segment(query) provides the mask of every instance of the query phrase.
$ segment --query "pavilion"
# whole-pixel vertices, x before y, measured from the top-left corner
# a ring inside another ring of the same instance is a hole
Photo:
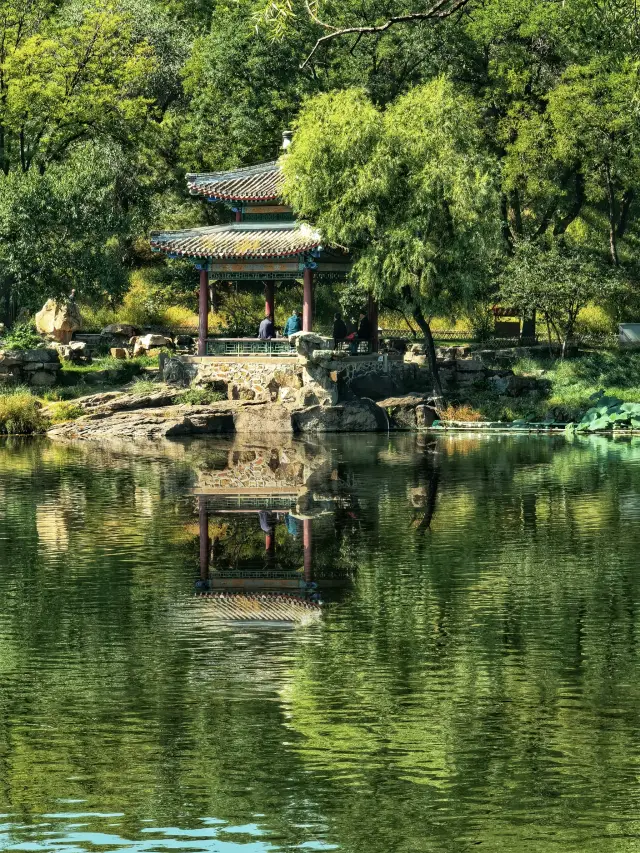
[[[198,356],[209,355],[208,324],[210,289],[218,281],[263,282],[265,294],[265,315],[274,314],[276,283],[288,280],[303,280],[303,331],[313,331],[314,283],[344,280],[351,268],[351,258],[344,249],[328,245],[317,230],[296,220],[292,209],[283,203],[280,196],[283,179],[280,161],[274,161],[229,171],[186,175],[190,193],[214,203],[224,203],[235,215],[235,220],[227,224],[169,232],[152,232],[150,239],[152,249],[169,257],[189,260],[200,272]],[[377,352],[377,304],[370,298],[368,308],[374,336],[371,347]],[[285,152],[291,140],[291,132],[285,132],[283,146]]]

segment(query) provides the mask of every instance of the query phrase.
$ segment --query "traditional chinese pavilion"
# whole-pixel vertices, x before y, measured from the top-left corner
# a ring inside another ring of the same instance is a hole
[[[265,293],[265,314],[274,313],[276,284],[285,280],[303,280],[303,331],[313,331],[314,295],[314,282],[343,280],[351,266],[349,255],[342,249],[327,245],[318,231],[296,220],[291,208],[281,202],[280,193],[283,177],[278,160],[231,171],[187,175],[188,188],[191,194],[215,203],[224,203],[235,213],[235,220],[227,224],[170,232],[153,232],[150,239],[153,250],[163,252],[169,257],[187,259],[200,271],[198,355],[207,356],[208,322],[210,285],[218,281],[263,282]],[[284,136],[283,149],[287,148],[292,136],[288,131]],[[377,330],[377,312],[372,319]]]

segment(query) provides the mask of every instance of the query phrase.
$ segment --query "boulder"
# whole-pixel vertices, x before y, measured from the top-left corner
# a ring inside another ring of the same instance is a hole
[[[118,336],[129,339],[138,334],[138,329],[133,325],[125,323],[115,323],[110,325],[109,325],[102,330],[102,335],[107,336]]]
[[[388,418],[389,428],[403,430],[415,430],[418,426],[423,427],[431,426],[437,416],[435,409],[427,404],[428,399],[425,395],[413,392],[402,396],[391,397],[378,401],[378,405]]]
[[[81,328],[82,322],[78,307],[74,302],[53,300],[49,299],[37,314],[35,319],[37,331],[51,339],[61,343],[66,344],[70,342],[74,332]]]
[[[299,356],[308,359],[314,358],[314,351],[330,350],[332,342],[328,339],[311,332],[298,332],[291,336],[290,340],[294,341],[296,351]],[[321,354],[330,357],[330,352],[326,352]]]
[[[174,343],[177,348],[190,350],[195,347],[195,341],[193,337],[189,335],[177,335],[174,339]]]
[[[59,364],[59,356],[57,350],[53,348],[35,348],[37,349],[25,350],[21,352],[23,362],[39,362]]]
[[[30,380],[30,385],[37,387],[49,387],[55,384],[56,378],[55,373],[45,370],[38,370],[31,375]]]
[[[126,360],[128,356],[127,350],[121,347],[114,347],[110,349],[110,356],[118,360]]]
[[[293,414],[294,430],[301,432],[371,432],[386,428],[386,418],[377,405],[367,400],[357,400],[345,402],[334,406],[313,406]]]
[[[253,405],[246,405],[235,410],[233,416],[234,428],[237,433],[293,433],[292,412],[283,406],[276,403],[260,403]]]
[[[474,358],[458,358],[456,365],[457,370],[461,372],[474,373],[480,372],[485,369],[482,361]]]
[[[174,345],[172,340],[162,335],[152,334],[147,334],[136,339],[134,343],[133,355],[136,356],[149,354],[154,350],[159,351],[160,349],[167,348],[173,349]]]

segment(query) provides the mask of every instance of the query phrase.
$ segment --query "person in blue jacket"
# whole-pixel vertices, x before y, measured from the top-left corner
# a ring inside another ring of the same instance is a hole
[[[295,333],[302,331],[302,320],[297,309],[294,309],[291,316],[287,320],[283,332],[284,337],[289,337]]]

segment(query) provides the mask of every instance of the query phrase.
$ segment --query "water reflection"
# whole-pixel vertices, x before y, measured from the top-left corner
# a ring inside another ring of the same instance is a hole
[[[487,849],[530,853],[635,851],[640,834],[639,659],[640,442],[542,437],[417,436],[329,438],[320,443],[195,441],[137,447],[5,442],[0,453],[0,849],[62,851],[175,849],[235,853],[324,849],[374,853]],[[228,617],[215,595],[269,607],[272,597],[285,599],[294,618]],[[295,619],[301,607],[314,616]]]

